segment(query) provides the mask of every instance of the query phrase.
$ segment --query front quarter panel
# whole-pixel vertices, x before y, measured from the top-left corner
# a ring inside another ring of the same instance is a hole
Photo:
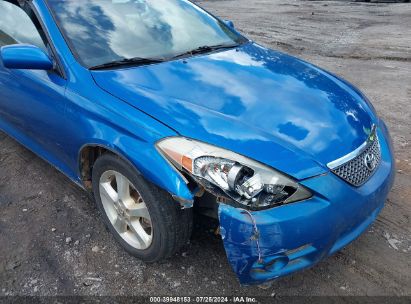
[[[172,194],[186,200],[192,200],[193,197],[181,175],[175,170],[170,165],[160,154],[156,149],[155,143],[162,138],[177,135],[175,132],[161,123],[124,102],[103,91],[96,86],[89,72],[75,63],[70,66],[70,80],[66,92],[66,96],[68,100],[66,113],[68,124],[64,136],[68,144],[67,156],[72,168],[79,168],[79,153],[84,146],[100,146],[112,151],[127,160],[148,180]],[[77,174],[80,179],[80,173],[78,169]],[[81,82],[75,80],[81,78]]]

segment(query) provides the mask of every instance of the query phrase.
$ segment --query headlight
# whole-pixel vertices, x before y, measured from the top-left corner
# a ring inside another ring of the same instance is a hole
[[[233,152],[200,142],[181,137],[174,137],[162,140],[157,145],[160,152],[179,170],[187,173],[192,176],[195,180],[208,189],[214,188],[217,192],[221,192],[238,203],[253,209],[261,209],[302,200],[309,198],[311,194],[307,189],[300,185],[295,181],[273,169],[260,163]]]

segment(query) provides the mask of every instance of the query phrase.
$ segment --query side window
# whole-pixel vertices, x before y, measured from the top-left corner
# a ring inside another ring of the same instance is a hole
[[[29,44],[34,45],[46,51],[47,49],[38,30],[30,18],[23,9],[16,5],[6,1],[0,0],[0,10],[1,14],[0,23],[0,47],[3,46],[13,44]]]

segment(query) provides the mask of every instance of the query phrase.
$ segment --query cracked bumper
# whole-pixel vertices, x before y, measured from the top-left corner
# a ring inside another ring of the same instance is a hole
[[[339,250],[361,235],[376,218],[381,210],[394,181],[394,167],[390,137],[383,122],[378,134],[381,142],[382,160],[378,169],[366,184],[358,188],[353,187],[331,173],[305,180],[301,183],[313,192],[313,197],[304,201],[262,211],[250,212],[222,204],[219,208],[220,231],[222,235],[227,256],[232,267],[242,284],[259,284],[313,266],[321,260]]]

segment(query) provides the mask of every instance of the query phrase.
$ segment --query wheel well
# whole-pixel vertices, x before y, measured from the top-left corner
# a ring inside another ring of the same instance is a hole
[[[82,182],[87,190],[92,190],[92,169],[95,162],[101,155],[107,153],[116,154],[111,151],[101,146],[86,146],[82,148],[82,149],[79,155],[79,170]]]

